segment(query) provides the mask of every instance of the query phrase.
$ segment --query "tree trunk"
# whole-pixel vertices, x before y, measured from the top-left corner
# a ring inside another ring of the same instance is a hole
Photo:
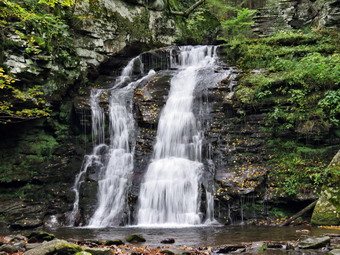
[[[279,226],[287,226],[293,221],[304,214],[310,210],[314,208],[317,202],[317,200],[315,201],[291,217],[286,221],[282,224]]]

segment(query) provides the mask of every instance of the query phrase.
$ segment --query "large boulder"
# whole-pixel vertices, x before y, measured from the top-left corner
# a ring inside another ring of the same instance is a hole
[[[340,223],[340,189],[338,188],[328,187],[323,190],[313,212],[312,219],[312,224],[317,225],[339,225]]]
[[[339,177],[336,173],[340,167],[340,152],[340,151],[336,154],[328,167],[330,172],[329,181],[329,185],[325,186],[322,191],[319,199],[314,209],[311,221],[313,225],[340,225],[340,184],[339,186],[340,181]]]
[[[56,239],[49,242],[42,243],[41,245],[34,248],[25,252],[24,254],[27,255],[45,255],[50,254],[67,255],[74,254],[82,251],[82,248],[78,245],[73,244],[68,242],[64,240],[60,240]]]

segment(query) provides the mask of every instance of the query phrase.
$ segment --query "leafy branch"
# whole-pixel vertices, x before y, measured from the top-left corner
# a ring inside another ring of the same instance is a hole
[[[198,1],[184,11],[175,11],[170,8],[170,13],[174,15],[182,16],[187,17],[196,9],[201,5],[205,3],[205,0],[200,0]]]

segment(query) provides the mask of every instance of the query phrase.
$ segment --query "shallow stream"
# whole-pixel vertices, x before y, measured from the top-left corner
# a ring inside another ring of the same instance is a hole
[[[335,233],[340,234],[340,230],[326,229],[302,226],[290,227],[249,226],[242,226],[209,226],[181,228],[149,228],[127,227],[108,228],[102,229],[74,228],[45,229],[46,231],[55,234],[57,238],[69,240],[111,240],[120,239],[124,241],[127,236],[136,233],[142,234],[145,238],[146,242],[142,244],[153,247],[160,246],[164,246],[160,242],[165,239],[170,238],[174,238],[176,242],[173,246],[190,246],[194,247],[217,246],[227,244],[233,244],[243,242],[270,241],[282,241],[297,240],[306,235],[318,236],[327,233]],[[310,231],[308,234],[299,232],[302,228]],[[0,235],[9,233],[2,233],[0,229]],[[25,231],[19,231],[24,234]]]

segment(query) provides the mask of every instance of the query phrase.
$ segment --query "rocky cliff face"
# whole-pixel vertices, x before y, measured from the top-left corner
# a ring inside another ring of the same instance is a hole
[[[286,0],[284,1],[269,1],[265,8],[258,9],[255,19],[255,23],[253,27],[254,33],[259,36],[267,36],[280,30],[301,29],[312,26],[318,28],[333,27],[335,28],[339,26],[340,10],[340,0],[329,0],[331,1],[318,0],[314,1],[310,0]]]
[[[24,228],[37,227],[48,221],[51,215],[58,215],[69,210],[73,200],[73,195],[70,189],[82,162],[84,154],[90,150],[91,136],[90,110],[88,106],[89,87],[108,86],[126,63],[128,59],[146,49],[173,43],[176,38],[178,31],[174,20],[167,16],[166,5],[162,0],[144,1],[101,0],[101,1],[83,1],[83,6],[76,6],[63,36],[70,41],[70,48],[65,48],[64,56],[55,56],[47,51],[33,51],[37,45],[28,46],[26,38],[18,34],[19,27],[5,30],[6,44],[2,45],[4,48],[3,63],[18,81],[19,86],[28,87],[35,85],[42,85],[53,111],[50,118],[1,126],[1,164],[0,168],[1,196],[0,221],[15,227]],[[33,37],[36,32],[33,27],[31,33]]]

